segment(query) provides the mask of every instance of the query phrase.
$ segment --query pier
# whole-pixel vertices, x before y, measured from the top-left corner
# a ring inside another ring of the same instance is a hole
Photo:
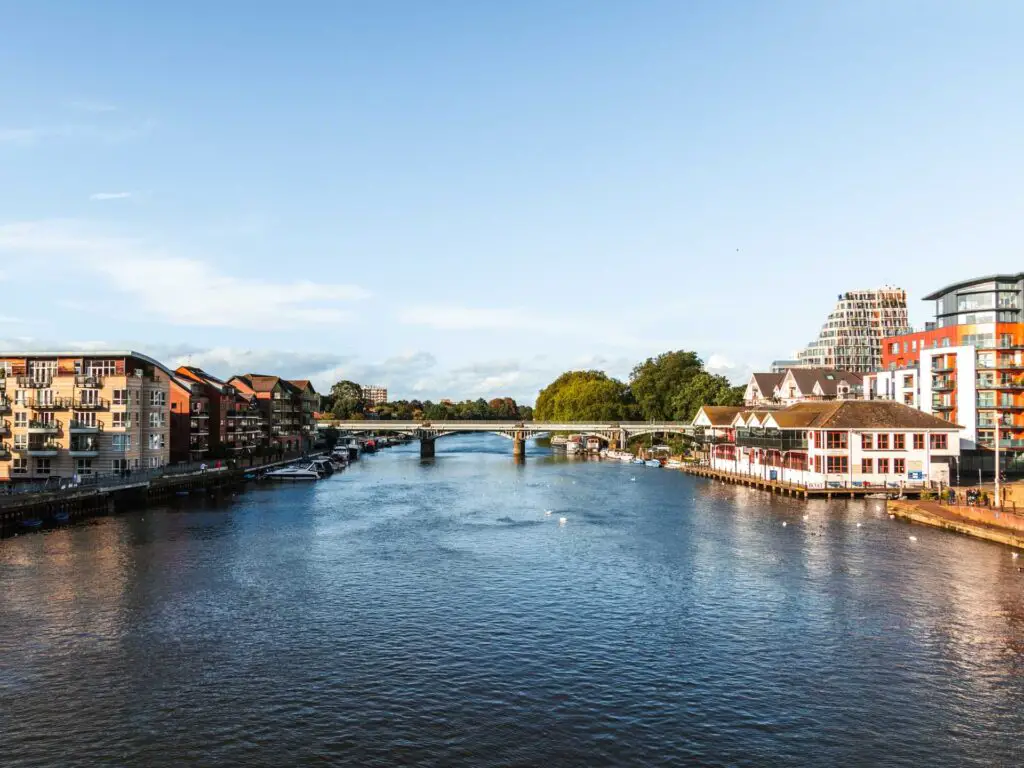
[[[702,466],[685,466],[681,469],[686,473],[726,483],[745,486],[773,493],[803,498],[817,497],[830,499],[835,498],[855,498],[882,493],[915,497],[932,490],[924,486],[892,488],[877,486],[812,486],[796,484],[743,474],[731,473]]]

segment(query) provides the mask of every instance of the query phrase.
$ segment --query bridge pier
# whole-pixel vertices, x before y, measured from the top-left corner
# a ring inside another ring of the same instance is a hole
[[[436,438],[421,437],[420,440],[420,453],[421,459],[426,458],[435,458],[435,442]]]
[[[525,457],[526,453],[526,440],[523,433],[517,432],[513,439],[513,453],[514,457],[521,458]]]

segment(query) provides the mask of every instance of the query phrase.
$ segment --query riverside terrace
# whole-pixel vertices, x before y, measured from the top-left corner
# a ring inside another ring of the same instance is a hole
[[[327,420],[318,422],[317,429],[322,430],[333,426],[341,432],[349,434],[378,434],[385,433],[406,435],[419,440],[421,457],[428,458],[435,456],[435,442],[437,438],[460,433],[493,433],[513,441],[513,456],[525,455],[525,443],[528,438],[554,432],[568,432],[597,437],[606,442],[610,448],[624,447],[630,437],[656,433],[684,435],[695,438],[700,431],[688,422],[536,422],[508,421],[433,421],[352,420],[344,421]]]

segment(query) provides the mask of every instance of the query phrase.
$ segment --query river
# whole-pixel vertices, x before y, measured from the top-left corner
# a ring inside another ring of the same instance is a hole
[[[317,485],[259,486],[231,498],[182,498],[169,505],[0,542],[0,765],[324,765],[545,766],[758,765],[1020,765],[1024,716],[1024,576],[1005,548],[889,519],[876,502],[802,502],[657,469],[555,458],[530,442],[526,464],[513,462],[510,443],[492,435],[439,440],[437,460],[421,463],[416,444],[379,453]]]

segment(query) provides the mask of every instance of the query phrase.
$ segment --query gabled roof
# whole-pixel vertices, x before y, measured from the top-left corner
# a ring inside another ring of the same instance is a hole
[[[959,430],[960,426],[895,401],[879,400],[841,400],[822,402],[801,402],[772,413],[772,418],[782,429],[902,429]]]
[[[297,380],[287,380],[288,383],[300,391],[307,391],[317,395],[316,391],[309,380],[301,379]]]
[[[228,384],[225,381],[213,376],[202,369],[194,366],[180,366],[176,370],[176,374],[189,378],[200,383],[206,384],[216,389],[221,390]]]
[[[762,395],[769,397],[773,394],[775,387],[782,383],[785,373],[768,373],[753,373],[752,377]]]
[[[742,406],[712,406],[706,405],[699,408],[698,415],[703,412],[713,427],[730,427],[733,419],[739,412],[747,410]]]
[[[821,368],[792,368],[787,371],[787,376],[791,376],[802,393],[807,394],[814,392],[815,385],[819,385],[821,394],[827,397],[836,396],[839,382],[845,382],[850,386],[861,386],[863,379],[862,374],[854,372],[835,369]]]

